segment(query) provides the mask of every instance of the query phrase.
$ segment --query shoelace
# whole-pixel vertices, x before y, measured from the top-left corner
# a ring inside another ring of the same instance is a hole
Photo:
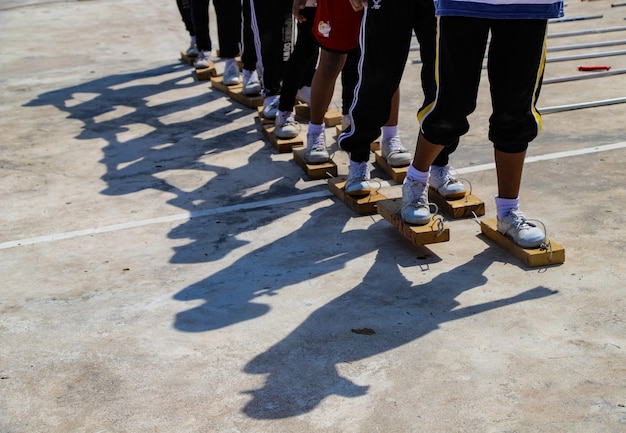
[[[311,150],[316,151],[320,151],[325,150],[325,138],[323,134],[324,133],[320,133],[315,136],[313,142],[310,146]]]
[[[390,155],[396,153],[403,153],[407,151],[401,143],[399,138],[397,137],[392,137],[389,141],[389,147],[388,145]]]
[[[429,206],[427,191],[427,186],[422,183],[418,181],[413,181],[409,180],[409,184],[410,186],[409,190],[411,195],[410,199],[410,203],[414,205],[422,205]],[[417,195],[416,191],[419,187],[423,187],[421,194]]]
[[[433,215],[433,223],[430,227],[436,227],[437,231],[436,237],[440,236],[445,230],[445,219],[439,213],[439,209],[437,205],[428,201],[428,186],[418,181],[413,181],[409,180],[410,188],[409,188],[411,196],[410,199],[410,204],[413,206],[426,206]],[[421,194],[419,195],[415,193],[417,184],[424,187]]]
[[[268,103],[267,109],[268,111],[278,109],[280,102],[279,98],[275,97],[273,100],[269,105]]]
[[[518,230],[525,228],[530,228],[537,227],[536,225],[527,220],[521,211],[511,211],[510,214],[515,218],[510,218],[513,220],[512,222],[515,229]]]
[[[280,127],[291,126],[296,126],[297,124],[294,117],[292,113],[282,114],[284,113],[279,113],[280,118],[278,123]]]
[[[225,72],[225,74],[238,75],[239,73],[239,68],[236,63],[231,63],[228,68]]]
[[[354,174],[350,173],[349,177],[350,179],[367,180],[369,176],[369,168],[367,164],[359,164],[358,169],[354,171]]]

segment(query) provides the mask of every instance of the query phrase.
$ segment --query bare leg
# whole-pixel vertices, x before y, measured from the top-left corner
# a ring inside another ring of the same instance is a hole
[[[425,172],[429,171],[430,167],[437,156],[445,146],[435,144],[430,142],[420,133],[418,137],[415,154],[412,165],[418,170]]]
[[[398,88],[395,92],[392,98],[391,103],[390,110],[390,114],[386,124],[383,126],[394,126],[398,125],[399,119],[400,95],[400,89]]]
[[[498,195],[500,198],[511,199],[518,198],[520,189],[522,174],[525,157],[526,152],[514,153],[507,153],[496,150],[494,155],[496,167],[498,186]]]
[[[335,87],[335,83],[346,61],[347,54],[335,53],[322,49],[320,55],[320,59],[318,67],[314,75],[311,86],[311,95],[310,122],[313,124],[322,124],[324,120],[324,116],[332,100]]]

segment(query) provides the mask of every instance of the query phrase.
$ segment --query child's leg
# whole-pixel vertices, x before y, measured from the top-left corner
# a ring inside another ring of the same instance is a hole
[[[500,198],[513,199],[518,197],[520,188],[525,157],[526,152],[512,153],[506,153],[495,149],[494,154],[498,184],[498,195]]]
[[[518,198],[525,155],[528,144],[538,135],[541,124],[541,118],[535,107],[542,79],[544,63],[545,41],[547,24],[546,20],[496,20],[492,26],[492,38],[489,55],[489,72],[493,109],[493,113],[490,119],[489,139],[494,143],[498,180],[498,196],[502,198]],[[524,33],[523,41],[518,37]]]
[[[311,87],[311,92],[310,123],[319,125],[323,123],[325,114],[329,106],[333,96],[335,87],[335,83],[345,63],[347,53],[337,53],[322,49],[320,54],[320,58],[317,69],[314,75]]]

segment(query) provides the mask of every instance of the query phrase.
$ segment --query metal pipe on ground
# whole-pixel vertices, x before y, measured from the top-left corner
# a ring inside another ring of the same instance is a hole
[[[626,54],[626,50],[619,50],[615,51],[592,53],[588,53],[557,57],[551,58],[546,58],[546,63],[558,62],[563,61],[579,60],[595,58],[608,57],[617,56]],[[421,63],[421,59],[413,59],[411,62],[415,64]],[[486,69],[486,64],[483,64],[483,69]]]
[[[619,26],[617,27],[612,27],[596,29],[590,29],[558,33],[548,34],[547,38],[554,38],[575,36],[591,34],[599,34],[611,32],[622,31],[626,30],[626,26]]]
[[[604,57],[609,57],[622,55],[626,54],[626,50],[619,50],[615,51],[592,53],[588,53],[565,56],[550,58],[546,58],[546,63],[558,62],[563,61],[579,60],[586,59]]]
[[[560,77],[549,79],[544,79],[542,84],[548,84],[564,82],[582,80],[587,79],[600,78],[608,76],[617,75],[626,73],[626,69],[618,69],[614,70],[610,70],[610,71],[578,75],[572,76]]]
[[[542,114],[548,114],[558,112],[595,107],[626,103],[626,97],[625,97],[611,99],[595,101],[573,104],[540,108],[537,110]]]
[[[592,19],[596,19],[603,18],[603,15],[591,15],[589,16],[571,17],[561,18],[551,19],[550,18],[549,23],[556,23],[567,22],[585,20]]]
[[[606,41],[590,43],[563,46],[549,47],[547,48],[547,52],[561,51],[582,49],[603,47],[610,46],[621,45],[626,44],[626,40],[614,40],[610,41]]]

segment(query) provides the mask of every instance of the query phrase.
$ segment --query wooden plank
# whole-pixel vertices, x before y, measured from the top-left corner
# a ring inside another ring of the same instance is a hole
[[[337,125],[341,125],[341,121],[342,115],[341,111],[333,108],[329,108],[326,112],[324,118],[324,122],[327,128],[328,127],[333,127]]]
[[[200,69],[196,68],[195,69],[196,78],[201,81],[205,81],[209,80],[213,77],[217,77],[217,72],[213,63],[214,62],[210,62],[210,66],[208,68],[204,68]]]
[[[422,246],[428,244],[450,241],[449,229],[439,218],[431,217],[431,221],[427,224],[419,226],[406,223],[401,216],[401,198],[382,200],[378,202],[378,213],[389,222],[406,238],[415,246]]]
[[[401,167],[393,167],[387,163],[386,159],[382,155],[382,150],[378,149],[374,151],[376,163],[398,184],[402,184],[405,178],[409,168],[409,165]]]
[[[211,83],[212,87],[228,95],[232,99],[238,102],[251,108],[257,108],[263,104],[263,100],[262,96],[248,96],[242,94],[243,86],[244,85],[240,84],[229,86],[223,84],[223,79],[222,75],[217,77],[211,77]]]
[[[361,197],[354,197],[346,194],[344,190],[347,178],[346,176],[341,176],[330,179],[328,183],[329,190],[355,212],[360,215],[371,215],[377,213],[377,203],[388,198],[379,192],[372,192],[368,195]]]
[[[324,119],[324,123],[326,127],[333,127],[337,125],[341,125],[341,113],[338,109],[329,108],[325,114]],[[294,107],[294,111],[296,116],[302,119],[310,120],[310,108],[307,104],[302,102],[298,102]]]
[[[459,199],[451,200],[446,199],[437,192],[434,188],[430,187],[429,190],[429,200],[433,202],[443,211],[455,219],[466,218],[471,218],[475,216],[481,216],[485,214],[485,204],[480,198],[473,194],[467,192],[465,197]]]
[[[293,155],[296,162],[303,170],[310,179],[314,180],[330,178],[337,176],[337,165],[331,160],[327,162],[319,164],[307,164],[304,158],[304,153],[307,147],[303,145],[302,147],[293,147]]]
[[[565,257],[565,252],[564,248],[551,239],[547,239],[551,248],[537,248],[529,249],[523,248],[514,243],[513,240],[497,231],[497,220],[493,218],[481,220],[481,230],[483,234],[507,251],[530,267],[535,267],[552,265],[564,263]]]
[[[181,60],[184,62],[192,66],[197,56],[190,56],[186,54],[186,51],[182,51],[180,52]]]
[[[267,118],[264,122],[260,117],[258,118],[263,134],[278,151],[280,153],[285,153],[292,152],[293,147],[302,147],[304,144],[302,137],[299,135],[294,138],[290,139],[281,139],[276,137],[274,133],[275,127],[274,121],[268,123]]]

